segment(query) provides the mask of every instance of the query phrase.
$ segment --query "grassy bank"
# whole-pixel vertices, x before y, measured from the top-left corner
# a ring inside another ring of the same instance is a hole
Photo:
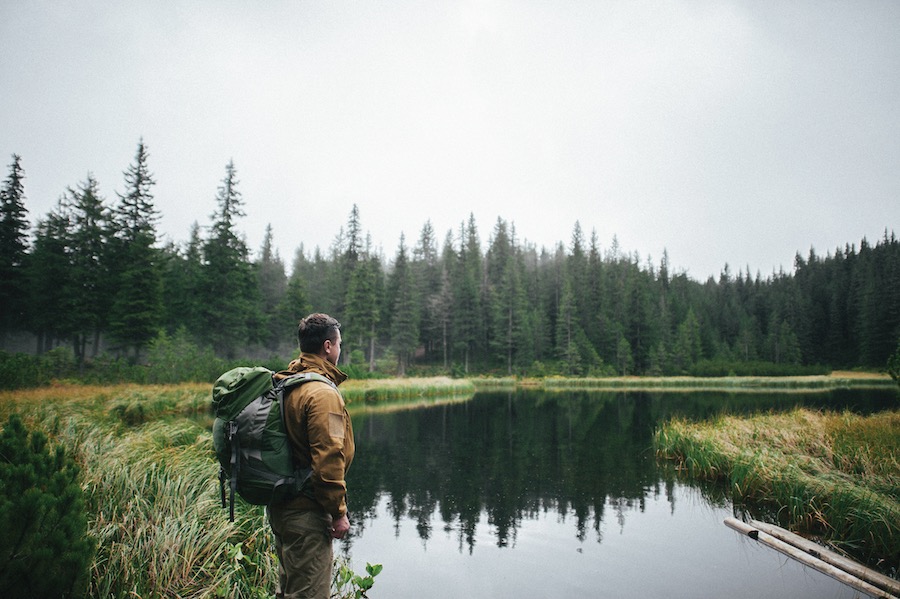
[[[799,408],[789,413],[760,415],[748,418],[723,416],[713,421],[698,423],[676,420],[667,423],[654,435],[658,455],[676,460],[690,476],[727,481],[735,501],[757,503],[775,508],[780,523],[796,530],[819,535],[882,570],[896,574],[900,566],[900,411],[885,412],[865,417],[847,413],[821,413]]]
[[[11,392],[0,392],[0,415],[5,424],[9,413],[18,413],[29,428],[45,431],[52,443],[64,446],[80,465],[91,536],[96,540],[97,552],[92,564],[89,597],[259,598],[272,596],[277,565],[263,508],[238,502],[235,522],[231,522],[221,504],[209,422],[193,416],[209,414],[210,385],[145,386],[131,385],[104,386],[61,385]],[[353,596],[354,587],[346,583],[337,597]]]
[[[368,404],[389,401],[405,400],[466,395],[472,395],[476,389],[474,382],[468,379],[453,379],[449,377],[430,377],[426,378],[408,378],[349,380],[340,386],[342,394],[347,402],[351,404],[367,403]]]
[[[546,390],[593,389],[653,390],[657,389],[680,390],[730,390],[741,389],[764,390],[801,390],[818,391],[831,389],[852,387],[856,388],[877,387],[891,388],[898,385],[887,375],[869,373],[835,372],[829,375],[769,377],[746,376],[734,377],[634,377],[578,378],[550,377],[541,380],[539,386]]]

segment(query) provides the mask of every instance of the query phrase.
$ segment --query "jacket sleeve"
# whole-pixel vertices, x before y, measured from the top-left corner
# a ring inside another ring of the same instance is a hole
[[[325,383],[308,383],[311,388],[311,400],[308,405],[307,421],[310,452],[313,474],[313,487],[316,500],[324,510],[336,519],[346,514],[346,490],[345,475],[347,464],[347,457],[345,453],[345,421],[346,413],[343,400],[338,392]]]

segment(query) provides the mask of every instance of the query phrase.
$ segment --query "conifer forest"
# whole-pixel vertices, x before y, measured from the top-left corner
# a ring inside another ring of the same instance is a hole
[[[670,269],[666,253],[657,264],[621,249],[614,237],[606,246],[575,222],[570,239],[540,248],[517,239],[514,222],[500,219],[483,229],[472,216],[445,233],[425,221],[416,239],[376,240],[394,248],[390,256],[378,248],[355,205],[345,223],[335,222],[334,242],[327,249],[298,247],[289,265],[274,249],[270,226],[261,248],[248,248],[239,224],[245,208],[234,163],[226,165],[211,222],[193,225],[184,243],[161,243],[147,148],[141,141],[113,203],[101,197],[92,175],[67,190],[49,214],[31,215],[28,210],[23,160],[14,154],[0,188],[0,340],[28,336],[37,355],[59,346],[70,347],[78,363],[89,362],[102,354],[137,363],[155,338],[177,336],[227,359],[288,358],[296,352],[296,322],[311,311],[329,312],[343,322],[344,365],[401,375],[415,373],[551,375],[655,375],[804,372],[808,369],[883,368],[900,339],[900,242],[887,227],[882,238],[795,255],[792,272],[754,273],[724,265],[718,278],[698,281]]]

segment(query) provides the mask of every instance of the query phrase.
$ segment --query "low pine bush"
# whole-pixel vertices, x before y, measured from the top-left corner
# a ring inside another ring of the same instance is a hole
[[[80,468],[61,446],[51,447],[45,434],[39,431],[29,432],[18,415],[12,414],[0,435],[0,596],[8,599],[42,597],[79,597],[84,595],[89,581],[89,570],[94,551],[93,543],[87,535],[87,518],[82,490],[79,481]]]

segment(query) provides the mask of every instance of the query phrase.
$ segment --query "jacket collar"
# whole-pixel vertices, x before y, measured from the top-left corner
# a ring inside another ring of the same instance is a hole
[[[289,370],[295,372],[314,372],[325,376],[331,380],[338,386],[349,377],[336,366],[319,355],[305,352],[289,364]]]

